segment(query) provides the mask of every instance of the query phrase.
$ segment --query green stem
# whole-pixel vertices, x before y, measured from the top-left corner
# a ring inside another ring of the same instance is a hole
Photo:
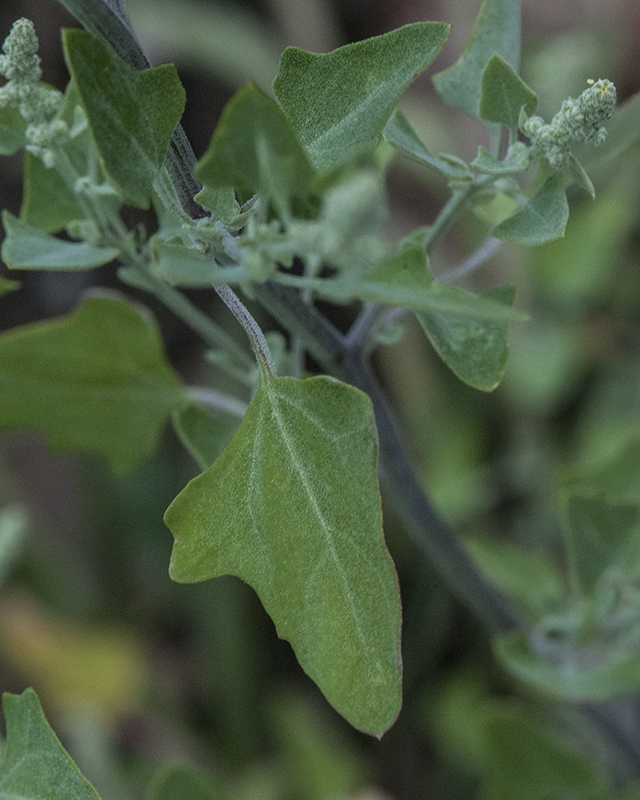
[[[434,223],[428,230],[422,243],[428,256],[442,240],[452,226],[462,213],[468,199],[472,193],[474,188],[471,181],[462,188],[458,188],[454,189],[449,199],[438,215]]]
[[[256,321],[234,292],[227,286],[221,285],[213,288],[244,329],[248,336],[263,377],[275,377],[276,369],[270,349],[263,333]]]

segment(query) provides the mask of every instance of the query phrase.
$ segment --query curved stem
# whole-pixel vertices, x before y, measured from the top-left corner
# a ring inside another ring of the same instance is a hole
[[[248,335],[262,375],[266,377],[276,377],[275,364],[269,346],[261,329],[256,321],[234,292],[227,285],[214,286],[215,291],[229,309]]]

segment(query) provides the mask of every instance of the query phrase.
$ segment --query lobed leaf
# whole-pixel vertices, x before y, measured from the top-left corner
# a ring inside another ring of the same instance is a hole
[[[149,208],[153,183],[160,173],[170,141],[182,114],[185,101],[185,93],[174,66],[167,64],[141,71],[126,64],[108,47],[85,31],[68,29],[63,32],[63,44],[67,65],[81,97],[91,130],[100,154],[105,172],[114,186],[130,204],[143,208]]]
[[[479,119],[479,109],[482,92],[482,76],[488,63],[495,54],[517,70],[520,54],[520,0],[484,0],[475,23],[471,36],[462,54],[456,63],[434,76],[433,81],[438,92],[447,104],[460,108],[472,116]]]
[[[7,211],[3,211],[2,218],[6,234],[0,251],[3,260],[11,269],[54,270],[85,270],[108,263],[119,255],[118,248],[96,246],[86,242],[71,242],[59,239],[27,224],[12,215]]]
[[[107,458],[115,472],[127,471],[154,452],[163,426],[170,412],[182,402],[184,395],[178,379],[164,359],[158,334],[153,320],[136,306],[115,296],[88,297],[69,317],[19,327],[0,336],[0,429],[35,429],[44,431],[53,449],[96,452]]]
[[[7,737],[0,765],[0,799],[5,800],[31,800],[35,798],[46,798],[50,800],[99,800],[98,794],[88,781],[83,777],[47,722],[34,689],[27,689],[20,695],[4,693],[3,703],[7,732]]]
[[[513,241],[525,245],[541,245],[563,236],[568,218],[569,210],[565,190],[562,183],[562,177],[561,173],[556,173],[546,180],[544,184],[520,211],[503,221],[491,231],[492,235],[498,238]]]
[[[514,69],[497,55],[493,54],[482,74],[481,93],[478,113],[480,118],[487,121],[507,125],[515,136],[521,111],[524,107],[527,114],[532,114],[537,105],[537,96],[522,80]]]
[[[165,520],[175,537],[170,569],[171,578],[180,582],[195,582],[227,574],[237,575],[253,587],[274,622],[279,636],[290,641],[300,664],[330,702],[354,727],[381,736],[393,723],[400,709],[400,605],[396,573],[384,543],[376,470],[377,438],[370,400],[357,389],[323,376],[304,380],[288,378],[265,379],[257,391],[234,438],[217,461],[179,494],[166,512]]]
[[[437,171],[451,180],[471,180],[471,174],[464,163],[460,164],[434,156],[421,141],[402,112],[396,110],[386,124],[383,130],[383,136],[399,153]]]
[[[385,34],[341,47],[327,54],[314,54],[290,46],[284,51],[274,85],[276,97],[316,168],[323,171],[345,161],[365,149],[372,149],[378,144],[383,128],[399,98],[408,86],[436,57],[448,36],[449,27],[446,23],[420,22],[407,25]]]
[[[254,84],[249,84],[238,91],[225,107],[206,153],[196,165],[195,173],[205,186],[212,188],[235,187],[248,197],[258,192],[283,202],[288,195],[299,195],[307,192],[314,171],[306,153],[282,110],[274,100]]]
[[[416,316],[434,348],[450,369],[463,381],[473,387],[485,391],[491,391],[497,387],[505,373],[508,357],[508,346],[507,341],[508,321],[474,319],[468,315],[461,315],[450,313],[417,311]],[[511,308],[515,297],[515,287],[504,286],[487,290],[478,297],[503,303],[506,307]]]

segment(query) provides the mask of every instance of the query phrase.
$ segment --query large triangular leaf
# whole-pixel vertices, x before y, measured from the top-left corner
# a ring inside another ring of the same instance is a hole
[[[45,432],[53,449],[97,452],[106,457],[117,472],[129,469],[154,452],[163,426],[170,412],[185,399],[181,385],[165,360],[156,327],[150,316],[140,308],[115,296],[87,298],[71,316],[51,321],[39,322],[12,330],[0,336],[0,429],[35,429]]]
[[[404,26],[388,33],[345,46],[326,54],[315,54],[291,47],[284,51],[274,86],[275,93],[286,115],[303,144],[307,149],[316,168],[324,170],[344,161],[364,149],[376,146],[386,122],[399,98],[413,79],[431,63],[447,39],[449,27],[446,23],[420,22]]]
[[[494,53],[517,71],[520,52],[520,0],[485,0],[480,10],[471,36],[461,56],[455,64],[434,76],[433,80],[437,90],[447,104],[461,108],[472,116],[478,117],[480,100],[482,91],[482,77],[486,66]]]
[[[171,560],[170,577],[181,582],[195,582],[227,574],[238,575],[255,589],[281,636],[289,640],[302,667],[318,685],[332,705],[356,727],[379,736],[393,723],[400,709],[400,604],[395,570],[383,540],[380,501],[376,473],[377,439],[370,400],[361,391],[332,379],[321,377],[304,380],[288,378],[264,379],[230,445],[209,469],[190,483],[171,504],[164,519],[176,538]]]
[[[7,737],[0,766],[0,799],[5,800],[34,800],[41,797],[50,800],[99,800],[98,794],[88,781],[83,777],[47,722],[35,692],[28,688],[21,695],[3,694],[3,703],[7,732]]]
[[[150,204],[152,184],[158,176],[166,155],[169,143],[183,111],[185,100],[185,93],[173,65],[166,64],[146,70],[138,71],[121,60],[112,50],[84,31],[70,29],[63,32],[63,43],[68,67],[80,94],[106,173],[113,184],[130,204],[145,208]]]
[[[479,106],[479,114],[480,118],[487,121],[506,125],[511,129],[514,137],[522,108],[529,114],[533,113],[537,105],[537,95],[524,83],[515,70],[498,56],[494,55],[489,61],[482,75],[481,94]]]

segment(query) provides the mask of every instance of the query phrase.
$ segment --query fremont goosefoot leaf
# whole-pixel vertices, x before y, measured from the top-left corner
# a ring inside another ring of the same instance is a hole
[[[326,170],[346,161],[361,151],[374,148],[378,142],[385,124],[401,95],[418,74],[425,70],[437,55],[448,37],[449,27],[446,23],[420,22],[406,25],[389,33],[344,46],[326,54],[314,54],[290,46],[283,53],[278,74],[273,84],[277,99],[317,169]]]
[[[356,728],[380,736],[393,724],[401,706],[400,603],[396,573],[383,539],[381,509],[376,470],[377,437],[370,399],[361,391],[325,376],[306,379],[264,377],[235,436],[218,460],[184,489],[167,509],[165,520],[175,537],[170,569],[173,580],[193,583],[226,574],[236,575],[254,587],[281,637],[289,640],[303,669],[318,685],[330,703]]]
[[[45,433],[52,449],[65,451],[74,450],[99,453],[108,459],[115,472],[125,472],[155,451],[161,431],[171,412],[185,400],[181,383],[164,358],[158,332],[149,312],[115,295],[89,297],[68,317],[23,326],[0,335],[0,429],[36,429]]]
[[[139,72],[121,60],[111,49],[84,31],[69,28],[63,32],[63,44],[68,67],[80,95],[107,176],[129,204],[143,208],[149,207],[153,182],[159,176],[171,138],[182,114],[186,96],[174,65],[166,64]]]
[[[47,722],[38,699],[33,689],[27,689],[21,695],[3,694],[3,705],[6,723],[7,737],[0,764],[0,799],[25,800],[29,798],[49,798],[53,800],[99,800],[98,794],[88,781],[83,777]]]

